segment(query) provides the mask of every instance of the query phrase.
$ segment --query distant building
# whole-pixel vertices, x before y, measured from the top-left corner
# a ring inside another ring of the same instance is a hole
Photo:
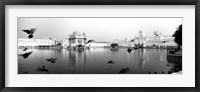
[[[163,35],[159,36],[156,36],[148,37],[148,41],[147,39],[146,44],[148,46],[177,46],[177,45],[174,41],[174,37],[171,36],[173,35],[169,35],[161,36]]]
[[[73,34],[69,36],[69,46],[71,47],[73,47],[82,46],[80,47],[85,46],[86,42],[86,34],[84,33],[77,32],[73,32]]]
[[[141,29],[137,35],[135,36],[134,41],[130,42],[132,43],[132,46],[139,45],[143,45],[144,47],[149,46],[177,46],[177,45],[174,41],[174,37],[171,36],[173,35],[160,35],[156,36],[156,35],[151,36],[147,35],[144,31],[145,30],[141,28]]]
[[[143,28],[141,27],[140,31],[139,32],[135,37],[133,45],[143,45],[145,47],[146,46],[146,42],[148,38],[147,39],[147,34],[145,33]]]
[[[49,38],[49,39],[45,37],[44,39],[32,39],[22,38],[18,38],[18,46],[51,46],[56,44],[55,41],[56,41],[54,38],[54,40],[51,38]]]
[[[91,43],[87,43],[86,46],[87,47],[98,47],[96,48],[100,47],[98,48],[105,47],[110,47],[110,43],[106,42],[89,42]]]
[[[62,41],[62,45],[65,49],[66,48],[69,46],[69,41],[70,40],[66,39]]]
[[[118,40],[117,44],[121,47],[130,47],[131,45],[131,41],[129,39],[125,38],[124,40]]]

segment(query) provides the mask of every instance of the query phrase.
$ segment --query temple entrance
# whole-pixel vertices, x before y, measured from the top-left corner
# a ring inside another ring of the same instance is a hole
[[[79,51],[83,51],[85,46],[83,45],[77,45],[77,48],[75,48]]]

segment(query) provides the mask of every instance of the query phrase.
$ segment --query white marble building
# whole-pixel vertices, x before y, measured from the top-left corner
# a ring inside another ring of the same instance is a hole
[[[174,41],[174,37],[171,36],[173,35],[161,35],[161,34],[157,36],[155,35],[150,36],[143,31],[145,30],[141,28],[141,29],[137,35],[135,36],[134,41],[130,44],[132,44],[132,47],[139,44],[139,45],[143,45],[144,47],[149,46],[154,46],[152,45],[157,46],[177,46],[177,45]]]
[[[109,47],[110,45],[110,43],[104,42],[89,42],[91,43],[87,43],[86,46],[87,47],[98,47],[96,48],[101,47],[99,48],[104,47]]]
[[[84,46],[85,46],[86,42],[86,34],[84,33],[77,32],[73,32],[73,34],[69,36],[69,46],[71,47]]]
[[[62,44],[63,48],[67,48],[69,45],[69,41],[70,40],[66,39],[62,41]]]

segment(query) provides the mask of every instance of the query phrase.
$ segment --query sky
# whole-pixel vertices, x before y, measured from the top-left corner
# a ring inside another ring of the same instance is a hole
[[[84,32],[86,33],[87,40],[91,40],[102,41],[110,42],[116,40],[116,39],[123,40],[126,38],[133,39],[138,33],[141,28],[143,28],[144,32],[148,34],[149,36],[153,36],[154,35],[153,31],[157,31],[162,34],[165,35],[172,35],[178,26],[178,25],[182,24],[182,18],[18,18],[18,38],[27,38],[28,35],[24,32],[21,30],[26,29],[36,28],[36,30],[34,34],[34,39],[42,39],[45,37],[50,38],[54,38],[57,40],[61,40],[66,39],[69,35],[73,33],[73,31]]]

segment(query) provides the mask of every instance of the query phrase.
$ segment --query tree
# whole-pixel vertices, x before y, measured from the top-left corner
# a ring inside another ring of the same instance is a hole
[[[118,47],[118,44],[116,43],[112,43],[111,46],[113,48]]]
[[[177,29],[172,36],[173,37],[175,37],[174,41],[178,44],[178,46],[179,50],[181,45],[182,47],[182,25],[183,24],[179,25]]]

